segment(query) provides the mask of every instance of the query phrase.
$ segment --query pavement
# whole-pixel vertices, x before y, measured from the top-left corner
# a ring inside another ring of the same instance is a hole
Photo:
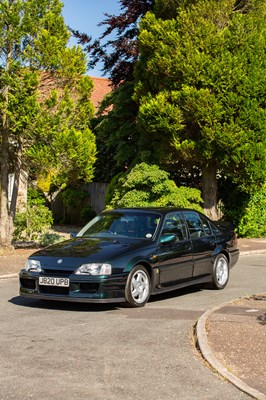
[[[266,400],[266,293],[256,294],[250,297],[233,300],[229,303],[225,303],[209,310],[201,316],[197,322],[195,332],[197,348],[210,367],[222,377],[253,398],[260,400]],[[266,238],[259,239],[239,239],[238,243],[241,256],[266,253]]]
[[[210,367],[224,379],[230,382],[242,391],[246,393],[253,398],[260,400],[266,400],[266,293],[254,293],[252,297],[233,300],[229,303],[222,304],[208,311],[201,316],[197,322],[195,330],[195,343],[197,348]],[[12,253],[4,254],[0,255],[0,279],[8,279],[17,277],[19,271],[29,254],[35,250],[16,250]],[[266,238],[259,239],[239,239],[240,257],[247,255],[266,253]]]

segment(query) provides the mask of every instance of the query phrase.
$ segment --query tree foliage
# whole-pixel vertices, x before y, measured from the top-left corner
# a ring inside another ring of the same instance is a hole
[[[129,168],[138,156],[137,151],[138,133],[136,127],[136,121],[137,109],[136,104],[132,99],[135,84],[131,83],[125,83],[112,91],[101,104],[103,110],[109,107],[108,113],[97,119],[97,123],[94,130],[97,140],[97,148],[99,152],[98,161],[95,166],[97,170],[95,175],[102,181],[110,181],[114,175]]]
[[[244,237],[251,238],[266,237],[266,184],[261,189],[257,191],[251,196],[244,209],[242,218],[240,220],[238,227],[238,232],[239,236]]]
[[[50,187],[54,186],[58,188],[69,186],[75,186],[82,182],[91,180],[93,176],[94,170],[93,165],[96,158],[96,146],[95,137],[90,128],[90,122],[93,115],[93,107],[90,99],[92,88],[92,82],[90,78],[86,76],[82,76],[76,83],[72,82],[71,89],[67,86],[62,89],[56,89],[52,91],[49,97],[40,104],[40,111],[36,119],[35,134],[34,142],[29,147],[26,153],[31,163],[33,173],[37,174],[37,178],[43,178],[48,177],[50,181]]]
[[[72,30],[72,32],[89,56],[89,67],[94,67],[100,60],[103,65],[102,71],[109,76],[115,89],[113,93],[107,97],[103,104],[103,109],[108,108],[109,112],[102,114],[100,118],[96,120],[96,127],[94,130],[97,140],[98,159],[95,165],[95,179],[102,181],[110,181],[113,176],[129,167],[135,161],[137,144],[136,119],[137,107],[132,98],[134,87],[134,68],[138,58],[139,53],[137,36],[138,36],[140,18],[154,5],[154,0],[136,0],[133,2],[129,0],[120,0],[121,12],[119,15],[113,15],[105,14],[105,18],[100,24],[105,30],[99,39],[93,41],[91,37],[87,34]]]
[[[170,180],[167,172],[162,170],[156,165],[149,165],[145,163],[141,163],[136,165],[129,173],[121,177],[118,182],[117,188],[115,189],[113,197],[109,205],[110,208],[119,207],[125,207],[166,206],[189,207],[203,211],[199,205],[202,201],[199,190],[185,187],[177,187],[174,181]]]
[[[78,150],[87,142],[87,150],[91,152],[91,162],[95,154],[95,147],[88,148],[89,142],[93,142],[93,136],[88,130],[88,110],[93,108],[88,100],[87,88],[92,85],[89,78],[82,77],[86,71],[85,56],[79,47],[68,48],[67,44],[70,36],[61,14],[62,10],[62,3],[58,0],[2,0],[0,4],[0,27],[2,34],[0,38],[0,86],[1,126],[0,130],[1,140],[1,198],[0,221],[0,245],[9,245],[12,237],[13,223],[16,210],[16,202],[22,174],[28,175],[30,156],[37,155],[37,146],[40,152],[35,160],[35,172],[48,164],[48,160],[54,162],[63,159],[62,155],[68,154],[67,161],[64,165],[67,172],[73,171],[74,159],[78,159],[74,151],[70,151],[69,144],[70,137]],[[42,91],[43,79],[47,76],[52,79],[54,86],[53,90]],[[13,192],[9,193],[9,175],[14,173],[14,185]],[[78,95],[73,99],[69,93],[73,87]],[[91,176],[91,167],[85,164],[86,174]],[[62,130],[60,143],[55,135]],[[80,112],[75,114],[75,110]],[[84,126],[83,118],[86,122]]]
[[[139,105],[138,121],[144,158],[149,162],[152,158],[158,165],[171,157],[181,160],[185,165],[198,167],[201,171],[205,208],[211,208],[217,204],[217,186],[215,182],[218,174],[229,176],[244,191],[249,192],[255,190],[265,181],[266,171],[266,113],[265,109],[266,87],[266,58],[261,56],[266,51],[266,1],[245,1],[245,6],[233,0],[211,1],[200,1],[194,2],[185,2],[179,7],[177,17],[170,19],[163,19],[150,12],[142,19],[139,39],[141,56],[137,71],[138,82],[135,98]],[[206,186],[212,181],[212,187]]]
[[[94,41],[88,34],[72,30],[72,32],[78,40],[79,44],[83,45],[85,50],[88,52],[90,59],[89,66],[92,67],[99,61],[103,62],[103,72],[109,74],[113,84],[117,86],[122,82],[129,82],[133,80],[134,66],[138,58],[138,43],[137,39],[139,27],[139,20],[145,13],[153,7],[154,0],[120,0],[121,10],[121,14],[117,16],[115,15],[105,14],[105,19],[99,24],[106,28],[100,38]]]
[[[103,109],[112,110],[107,113],[101,114],[101,118],[96,121],[96,127],[95,131],[97,139],[98,159],[95,165],[96,174],[94,178],[103,181],[109,181],[113,176],[129,167],[133,162],[137,162],[136,157],[137,140],[136,123],[136,118],[137,106],[132,97],[134,89],[134,68],[139,56],[138,42],[139,22],[142,16],[154,6],[154,0],[120,0],[121,12],[119,15],[115,15],[105,14],[105,18],[99,25],[103,27],[104,31],[100,38],[93,41],[92,37],[87,34],[72,30],[72,32],[87,53],[89,58],[89,67],[93,67],[100,61],[103,65],[102,72],[109,76],[114,87],[115,91],[109,96],[103,104]]]

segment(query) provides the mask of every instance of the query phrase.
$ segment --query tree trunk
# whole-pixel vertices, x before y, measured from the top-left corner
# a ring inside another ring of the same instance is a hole
[[[4,100],[2,104],[2,111],[1,148],[1,171],[0,204],[0,247],[5,248],[12,247],[11,242],[12,242],[13,228],[13,220],[10,216],[9,207],[9,144],[9,137],[10,133],[9,126],[9,119],[7,111],[8,107],[9,86],[7,84],[2,91],[2,95]],[[6,71],[9,67],[9,61],[11,57],[11,49],[10,47],[6,59]]]
[[[20,138],[18,142],[18,147],[14,169],[14,183],[11,202],[10,209],[10,213],[12,220],[14,220],[16,212],[26,212],[27,202],[28,176],[28,169],[26,164],[23,159],[23,144]]]
[[[203,208],[206,214],[210,219],[214,220],[218,219],[217,196],[218,189],[217,180],[217,170],[215,164],[208,164],[202,168],[202,196],[204,204],[203,203]]]
[[[23,165],[20,171],[19,172],[19,187],[17,199],[15,212],[25,212],[27,208],[27,200],[28,186],[28,182],[29,174],[28,169],[26,165]]]
[[[8,196],[9,192],[8,188],[9,184],[9,167],[8,169],[9,161],[9,156],[8,158],[9,150],[9,145],[8,136],[4,129],[2,133],[1,154],[1,194],[0,217],[0,247],[5,247],[3,248],[11,247],[13,228],[13,222],[9,212],[9,200]]]

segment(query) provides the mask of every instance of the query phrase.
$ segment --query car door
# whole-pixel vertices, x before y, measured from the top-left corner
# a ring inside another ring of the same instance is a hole
[[[211,274],[213,265],[213,254],[216,247],[216,239],[213,233],[210,225],[207,218],[204,217],[204,216],[193,211],[184,211],[183,213],[187,224],[192,245],[194,265],[193,272],[193,278],[199,278]]]
[[[159,284],[162,286],[169,286],[177,284],[192,278],[193,268],[192,248],[191,243],[187,236],[187,232],[183,218],[181,213],[177,212],[173,212],[166,215],[160,236],[157,255],[159,274]]]

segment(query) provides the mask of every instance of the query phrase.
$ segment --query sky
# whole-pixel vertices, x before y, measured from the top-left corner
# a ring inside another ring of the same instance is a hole
[[[94,39],[96,39],[104,32],[104,27],[98,27],[97,25],[105,19],[104,13],[119,15],[120,13],[120,5],[119,0],[61,0],[64,5],[63,12],[64,19],[66,24],[72,28],[81,32],[86,33]],[[93,70],[89,70],[88,74],[92,76],[103,76],[103,74],[100,69],[101,69],[101,65],[99,63]],[[75,44],[74,39],[71,39],[70,44]]]

